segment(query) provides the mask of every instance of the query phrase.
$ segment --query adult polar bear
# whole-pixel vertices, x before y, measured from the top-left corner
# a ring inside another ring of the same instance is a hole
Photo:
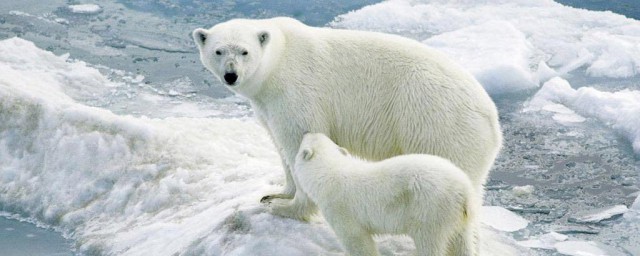
[[[279,151],[286,173],[286,184],[283,193],[264,197],[262,201],[269,201],[272,214],[304,220],[317,209],[301,189],[297,189],[291,171],[304,132],[324,133],[339,145],[360,157],[375,161],[403,154],[418,153],[433,154],[449,159],[467,173],[481,198],[484,182],[501,146],[502,139],[496,107],[484,89],[468,72],[438,52],[416,41],[393,35],[369,32],[310,27],[290,18],[275,18],[262,20],[237,19],[218,24],[208,30],[199,28],[192,33],[199,48],[202,63],[231,90],[249,99],[257,117],[270,134]]]

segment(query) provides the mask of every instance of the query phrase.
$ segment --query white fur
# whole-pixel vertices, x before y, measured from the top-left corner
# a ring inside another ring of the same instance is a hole
[[[378,162],[368,162],[348,155],[324,134],[306,134],[303,138],[295,165],[294,173],[299,185],[317,205],[350,255],[378,255],[372,238],[372,234],[406,234],[413,238],[416,244],[417,255],[452,255],[469,256],[479,254],[475,231],[476,212],[480,204],[470,181],[464,172],[447,160],[433,155],[419,154],[397,156]]]
[[[266,197],[270,202],[270,210],[276,215],[302,219],[314,212],[315,208],[302,190],[296,188],[296,183],[290,171],[304,132],[322,132],[355,155],[368,160],[379,160],[403,154],[422,153],[437,155],[449,159],[467,173],[480,198],[485,180],[501,145],[502,138],[495,105],[481,86],[470,74],[438,52],[416,41],[393,35],[369,32],[310,27],[290,18],[275,18],[263,20],[231,20],[207,29],[194,30],[194,38],[198,44],[202,63],[220,79],[229,68],[228,63],[233,62],[239,81],[227,87],[239,94],[249,98],[257,117],[269,132],[281,155],[287,179],[283,193]],[[264,44],[259,44],[258,35],[266,31],[270,39]],[[230,49],[229,54],[221,57],[213,54],[219,48]],[[238,49],[246,49],[249,55],[241,56]]]

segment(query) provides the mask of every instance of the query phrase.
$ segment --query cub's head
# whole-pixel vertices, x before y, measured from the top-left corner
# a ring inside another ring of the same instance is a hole
[[[341,159],[349,155],[348,151],[334,143],[332,140],[322,133],[306,133],[303,137],[296,159],[296,165],[303,165],[321,161],[331,161],[334,159]]]
[[[264,25],[260,20],[232,20],[216,25],[209,29],[198,28],[193,31],[192,36],[200,51],[200,58],[204,66],[218,78],[222,83],[235,92],[246,95],[257,88],[249,88],[255,86],[259,86],[263,78],[264,68],[268,63],[263,60],[269,53],[273,35],[274,29]]]

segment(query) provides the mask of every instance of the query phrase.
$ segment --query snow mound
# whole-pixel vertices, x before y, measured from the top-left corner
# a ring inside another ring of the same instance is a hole
[[[106,110],[80,104],[64,93],[80,86],[89,91],[109,87],[109,82],[97,71],[77,62],[67,62],[65,57],[59,57],[36,48],[30,42],[15,38],[0,41],[0,126],[0,204],[3,208],[60,228],[76,241],[81,251],[90,254],[125,255],[171,255],[176,252],[195,250],[197,241],[216,241],[206,244],[203,253],[211,255],[241,250],[249,245],[245,241],[251,240],[254,247],[279,246],[303,252],[317,252],[322,254],[327,250],[336,250],[337,244],[327,226],[306,224],[288,220],[281,220],[263,212],[258,201],[262,195],[279,190],[283,179],[279,159],[265,131],[254,122],[240,119],[223,119],[177,118],[155,119],[118,116]],[[275,245],[268,231],[287,230],[288,235],[279,236]]]
[[[640,155],[640,91],[624,90],[613,92],[604,92],[588,87],[583,87],[576,90],[564,79],[557,77],[546,82],[543,86],[526,105],[525,111],[535,110],[539,110],[554,104],[561,104],[572,111],[574,111],[583,116],[595,118],[609,125],[623,134],[629,139],[635,152]]]
[[[640,22],[611,12],[597,12],[563,6],[550,0],[524,1],[484,0],[480,1],[406,0],[390,0],[338,16],[330,25],[337,28],[343,28],[374,31],[398,34],[416,39],[447,53],[472,72],[492,95],[529,89],[554,76],[561,76],[571,71],[585,72],[587,76],[616,78],[631,77],[640,74]]]

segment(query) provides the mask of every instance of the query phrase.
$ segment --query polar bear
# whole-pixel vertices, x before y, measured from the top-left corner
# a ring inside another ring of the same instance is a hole
[[[315,206],[298,187],[291,171],[304,131],[327,134],[333,141],[349,150],[354,155],[373,161],[404,154],[423,153],[444,157],[460,167],[470,178],[480,197],[488,173],[501,146],[502,138],[496,107],[484,89],[469,73],[440,53],[416,41],[398,36],[379,33],[310,27],[294,19],[280,17],[261,20],[236,19],[218,24],[209,29],[196,28],[192,34],[200,52],[201,61],[226,87],[249,100],[257,118],[269,133],[279,151],[286,176],[286,184],[282,193],[263,197],[261,201],[269,204],[270,211],[277,215],[305,220],[316,210]]]
[[[417,255],[454,255],[467,256],[478,255],[478,245],[475,234],[476,215],[480,204],[470,181],[466,174],[448,160],[432,155],[421,154],[401,155],[377,162],[371,162],[350,156],[346,150],[340,147],[323,134],[317,133],[309,133],[303,136],[293,172],[299,186],[317,205],[347,251],[350,256],[367,256],[378,255],[372,234],[406,234],[413,238],[416,245]]]

